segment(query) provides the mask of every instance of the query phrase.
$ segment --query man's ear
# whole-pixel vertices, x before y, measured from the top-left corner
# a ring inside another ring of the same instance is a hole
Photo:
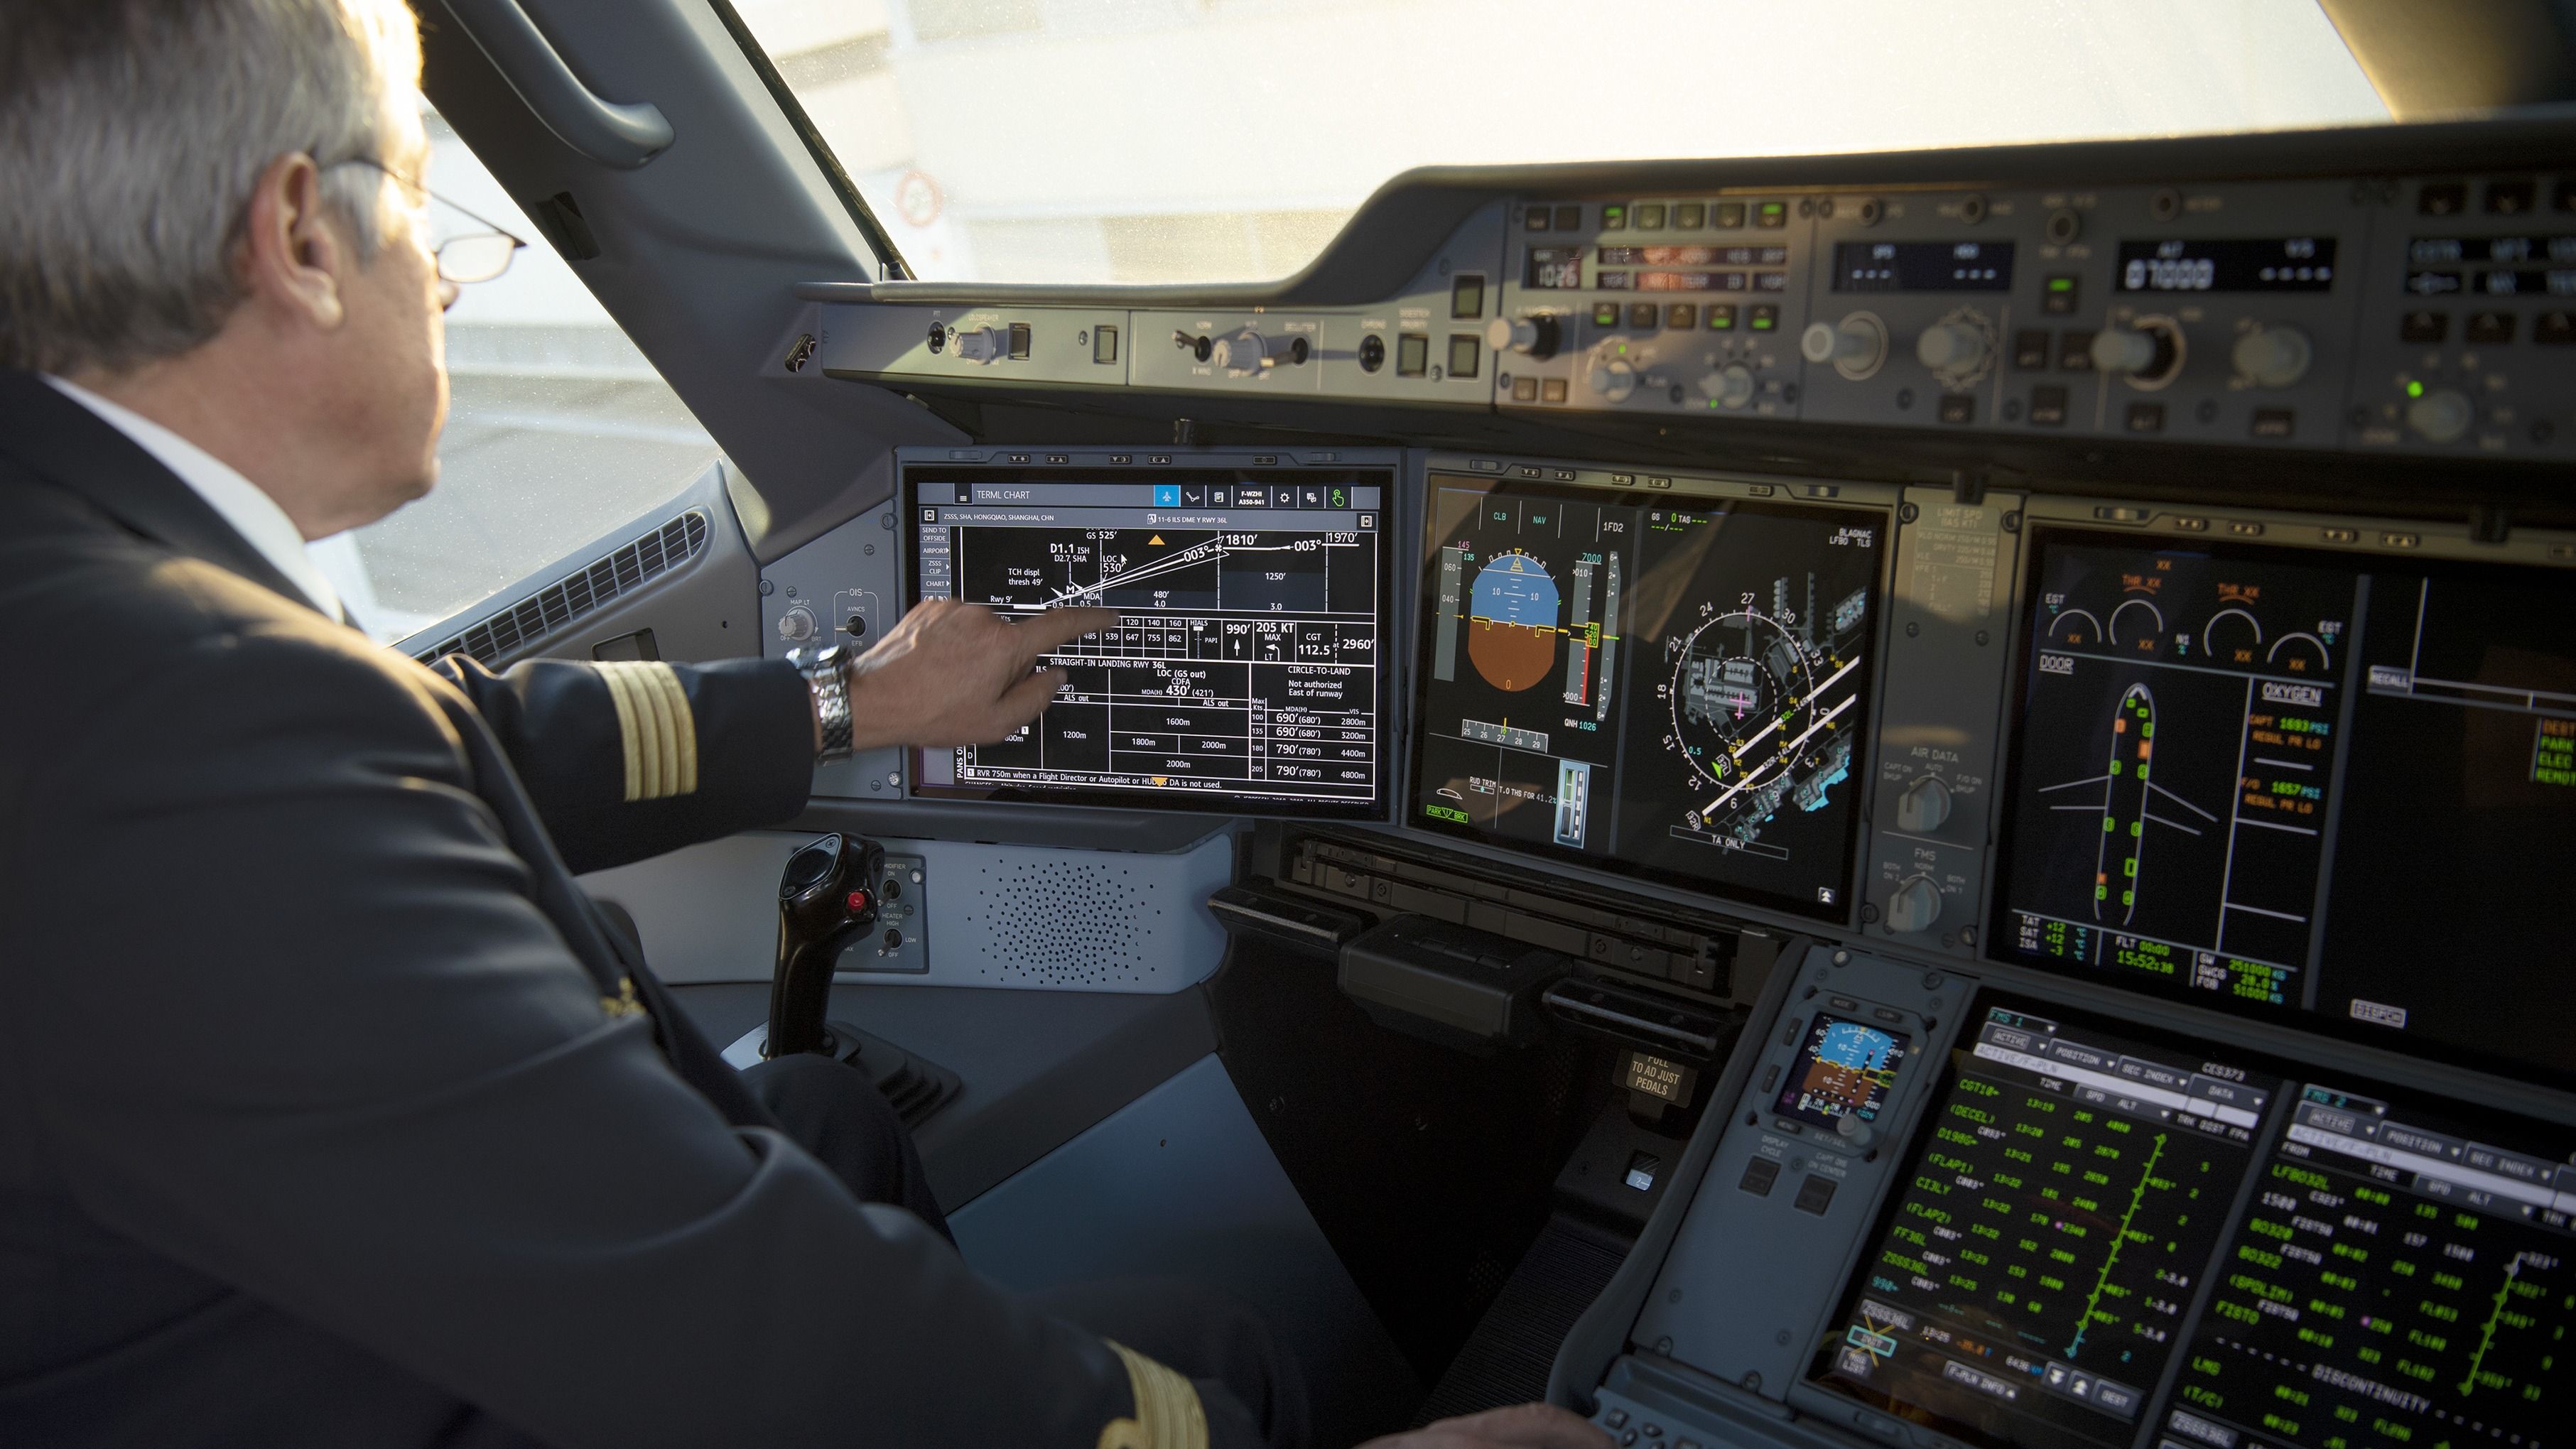
[[[253,304],[272,311],[280,321],[328,331],[337,329],[346,317],[343,289],[354,280],[357,259],[342,224],[332,214],[323,192],[321,173],[310,155],[296,154],[278,158],[262,171],[250,202],[241,259],[244,280]]]

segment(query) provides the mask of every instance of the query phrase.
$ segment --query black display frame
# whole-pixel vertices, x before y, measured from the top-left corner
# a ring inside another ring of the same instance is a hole
[[[922,782],[925,749],[905,749],[906,794],[920,800],[1050,807],[1084,807],[1239,818],[1384,823],[1392,821],[1404,787],[1390,701],[1407,689],[1402,642],[1410,627],[1395,591],[1403,486],[1408,470],[1397,460],[1325,464],[1253,463],[1178,454],[1171,463],[1136,467],[1085,462],[982,464],[907,460],[899,463],[895,494],[900,590],[906,611],[921,601],[917,488],[931,483],[1120,484],[1331,484],[1379,487],[1377,597],[1376,798],[1372,803],[1298,799],[1291,795],[1014,783],[930,785]]]
[[[2239,1004],[2227,996],[2173,982],[2020,952],[2010,946],[2011,891],[2026,844],[2010,820],[2024,784],[2024,742],[2031,732],[2031,683],[2044,572],[2051,547],[2100,548],[2147,554],[2173,552],[2280,565],[2342,569],[2351,573],[2473,579],[2502,568],[2538,577],[2563,577],[2576,589],[2576,573],[2528,561],[2481,563],[2445,557],[2411,557],[2360,549],[2117,531],[2070,520],[2034,520],[2026,526],[2021,550],[1996,778],[2000,787],[1991,831],[1979,960],[2047,975],[2072,986],[2106,989],[2213,1012],[2259,1027],[2288,1028],[2445,1066],[2492,1073],[2500,1069],[2557,1090],[2576,1090],[2576,1060],[2564,1066],[2458,1045],[2437,1037],[2391,1032],[2300,1005]],[[2319,937],[2312,970],[2321,982],[2332,982],[2335,970],[2324,939],[2333,929],[2337,841],[2329,841],[2318,894],[2327,904],[2312,927]],[[2474,950],[2474,931],[2427,925],[2424,940],[2431,949]],[[2357,660],[2348,687],[2363,689],[2366,660]],[[2340,742],[2337,759],[2347,761],[2351,742]],[[2345,789],[2349,781],[2339,773],[2335,787]]]
[[[1421,491],[1416,519],[1416,636],[1410,661],[1405,788],[1396,823],[1436,836],[1463,840],[1519,857],[1585,868],[1693,893],[1730,906],[1746,904],[1830,925],[1851,927],[1860,913],[1858,878],[1863,837],[1868,834],[1865,794],[1875,775],[1879,739],[1880,677],[1889,640],[1897,510],[1893,504],[1748,497],[1739,494],[1591,485],[1470,471],[1434,463],[1414,471]],[[1475,827],[1421,815],[1414,807],[1421,803],[1429,731],[1427,701],[1437,637],[1427,614],[1437,606],[1440,540],[1433,534],[1435,501],[1444,479],[1482,486],[1486,495],[1528,496],[1632,508],[1642,515],[1655,506],[1727,511],[1818,521],[1839,517],[1878,528],[1870,589],[1872,617],[1865,627],[1870,649],[1854,710],[1860,716],[1850,769],[1854,789],[1839,876],[1841,902],[1828,908],[1809,898],[1569,848],[1501,836]],[[1552,471],[1605,465],[1571,464],[1551,466]]]
[[[2016,991],[2007,984],[1980,984],[1960,1010],[1958,1032],[1944,1048],[1930,1084],[1919,1096],[1897,1159],[1907,1170],[1893,1173],[1864,1230],[1853,1238],[1853,1257],[1838,1284],[1797,1379],[1806,1391],[1904,1417],[1954,1442],[1982,1449],[2081,1449],[2069,1439],[2046,1443],[2003,1437],[1930,1406],[1866,1392],[1834,1378],[1832,1359],[1846,1321],[1866,1291],[1866,1276],[1901,1217],[1912,1169],[1922,1163],[1940,1126],[1938,1113],[1960,1074],[1957,1057],[1974,1052],[1976,1034],[1992,1007],[2046,1018],[2113,1045],[2135,1045],[2215,1062],[2251,1073],[2262,1073],[2270,1093],[2256,1127],[2249,1129],[2244,1172],[2215,1227],[2210,1263],[2221,1264],[2239,1231],[2253,1185],[2288,1120],[2289,1105],[2305,1082],[2304,1069],[2273,1052],[2199,1039],[2167,1026],[2112,1015],[2104,1002],[2085,1003]],[[2182,1359],[2207,1310],[2212,1288],[2205,1269],[2176,1325],[2176,1337],[2155,1383],[2136,1385],[2143,1397],[2127,1435],[2130,1444],[2144,1444],[2157,1437],[2150,1431],[2169,1402]]]

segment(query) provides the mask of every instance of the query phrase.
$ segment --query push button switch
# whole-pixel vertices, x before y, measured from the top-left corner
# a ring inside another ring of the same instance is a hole
[[[1837,1186],[1832,1180],[1809,1173],[1799,1190],[1793,1204],[1797,1210],[1821,1217],[1828,1210]]]
[[[1739,1189],[1758,1197],[1768,1196],[1776,1183],[1780,1170],[1779,1163],[1773,1159],[1757,1156],[1749,1161],[1739,1182]]]

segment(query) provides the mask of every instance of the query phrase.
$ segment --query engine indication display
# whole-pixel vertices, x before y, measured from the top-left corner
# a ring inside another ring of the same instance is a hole
[[[930,468],[908,473],[915,596],[959,599],[1022,616],[1074,605],[1116,609],[1120,627],[1070,644],[1040,662],[1066,670],[1068,681],[1038,720],[999,743],[922,753],[915,788],[923,794],[1038,799],[1106,791],[1180,808],[1374,817],[1383,810],[1380,656],[1387,568],[1380,525],[1388,475],[1347,473],[1276,481],[1258,474],[1158,472],[1153,478],[1002,480],[983,474],[952,481]]]
[[[1703,506],[1435,473],[1431,481],[1415,822],[1558,853],[1616,870],[1759,895],[1806,914],[1841,920],[1854,832],[1853,750],[1864,729],[1885,515],[1861,510],[1713,502]]]

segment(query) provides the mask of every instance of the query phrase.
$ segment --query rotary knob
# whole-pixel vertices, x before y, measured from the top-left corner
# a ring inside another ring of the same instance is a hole
[[[1898,884],[1882,905],[1883,920],[1891,933],[1916,933],[1929,929],[1940,916],[1941,898],[1938,887],[1927,877],[1916,875]]]
[[[2285,388],[2299,381],[2308,371],[2313,359],[2313,345],[2305,333],[2294,326],[2271,326],[2248,332],[2237,340],[2230,355],[2237,372],[2257,386],[2265,388]]]
[[[1634,393],[1639,382],[1633,365],[1623,359],[1596,360],[1588,372],[1587,383],[1595,393],[1612,402],[1622,402]]]
[[[2475,422],[2475,408],[2466,396],[2454,390],[2440,389],[2428,392],[2409,403],[2405,413],[2406,422],[2418,434],[2431,443],[2446,444],[2460,439]]]
[[[2153,388],[2173,379],[2182,361],[2181,335],[2169,322],[2148,318],[2135,327],[2107,327],[2096,334],[2089,349],[2095,368],[2103,373],[2124,375],[2134,388]]]
[[[1545,360],[1556,354],[1560,341],[1560,327],[1554,316],[1516,318],[1497,318],[1488,324],[1486,334],[1488,349],[1496,353],[1511,352],[1525,355],[1535,360]]]
[[[788,609],[780,618],[777,626],[780,637],[789,643],[801,643],[813,639],[819,630],[818,620],[812,611],[802,604]]]
[[[1874,373],[1885,360],[1887,339],[1884,326],[1874,315],[1857,312],[1844,318],[1839,325],[1818,322],[1810,325],[1801,336],[1801,352],[1808,362],[1819,364],[1831,363],[1842,376],[1858,381]]]
[[[1836,1134],[1847,1145],[1857,1148],[1869,1146],[1875,1137],[1874,1128],[1868,1123],[1861,1120],[1857,1113],[1847,1111],[1838,1118],[1836,1125]]]
[[[1927,776],[1916,780],[1905,787],[1896,801],[1895,816],[1898,828],[1907,832],[1924,833],[1938,829],[1949,817],[1953,808],[1950,788],[1940,778]]]
[[[1268,343],[1256,329],[1244,328],[1214,340],[1209,357],[1213,364],[1234,373],[1247,374],[1257,372],[1270,363]]]
[[[955,332],[953,336],[957,354],[962,360],[979,363],[992,363],[1000,360],[1008,355],[1009,346],[1007,334],[999,328],[985,327]]]
[[[1936,373],[1971,374],[1983,367],[1990,343],[1982,330],[1962,322],[1943,322],[1928,328],[1919,336],[1916,350],[1919,363]]]
[[[1699,383],[1700,390],[1725,408],[1732,410],[1744,408],[1752,399],[1756,390],[1756,380],[1752,371],[1742,363],[1730,363],[1705,375]]]

